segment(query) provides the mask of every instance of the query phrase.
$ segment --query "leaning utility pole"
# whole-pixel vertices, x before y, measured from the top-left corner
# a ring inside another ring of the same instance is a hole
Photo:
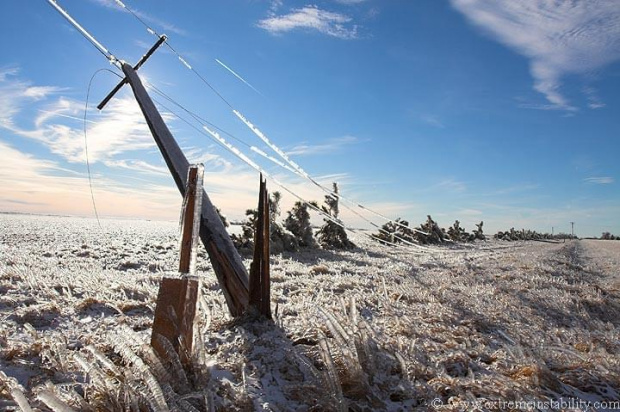
[[[186,186],[188,178],[189,162],[173,137],[140,80],[136,72],[156,50],[161,45],[166,42],[166,36],[161,36],[155,44],[140,60],[134,67],[118,59],[60,6],[53,0],[47,2],[55,9],[113,64],[122,69],[126,76],[98,106],[100,110],[110,101],[117,91],[122,88],[124,84],[129,83],[155,141],[182,196],[185,196]],[[248,306],[249,298],[249,283],[247,271],[207,193],[203,190],[201,194],[202,198],[202,205],[200,213],[200,225],[199,234],[209,256],[211,263],[227,302],[230,313],[234,316],[239,316],[243,314]]]
[[[203,189],[202,196],[202,207],[200,227],[200,237],[209,255],[212,266],[224,293],[231,315],[236,316],[241,316],[247,307],[249,299],[249,288],[248,275],[245,267],[207,193]],[[189,162],[173,137],[133,68],[128,63],[123,63],[122,68],[131,87],[154,138],[181,194],[185,195],[186,180],[189,167]]]

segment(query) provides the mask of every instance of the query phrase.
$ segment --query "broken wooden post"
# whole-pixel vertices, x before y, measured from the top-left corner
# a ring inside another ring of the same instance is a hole
[[[194,165],[189,168],[182,213],[182,228],[180,246],[179,277],[164,277],[160,283],[153,324],[151,340],[151,345],[160,357],[164,359],[169,359],[168,349],[163,339],[168,340],[179,357],[184,367],[190,367],[194,335],[193,329],[200,283],[198,278],[194,276],[197,257],[197,248],[202,198],[201,194],[204,171],[203,165]]]
[[[248,304],[248,275],[242,261],[206,192],[202,191],[202,204],[200,224],[200,237],[208,253],[212,267],[217,277],[227,302],[229,310],[232,316],[239,316],[243,314]],[[124,63],[122,67],[155,141],[159,148],[180,192],[184,195],[189,163],[167,127],[141,82],[134,69],[128,64]]]
[[[259,200],[255,236],[253,259],[250,269],[249,292],[249,307],[254,311],[268,319],[271,319],[270,296],[270,269],[269,265],[270,251],[270,221],[269,198],[268,192],[266,188],[266,183],[261,173],[260,178]]]

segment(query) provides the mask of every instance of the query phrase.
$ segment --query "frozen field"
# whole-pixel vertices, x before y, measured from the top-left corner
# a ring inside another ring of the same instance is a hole
[[[173,364],[163,365],[144,344],[148,341],[159,280],[163,273],[177,268],[177,223],[102,220],[103,229],[90,219],[10,215],[0,215],[0,410],[27,410],[191,410],[271,410],[275,411],[332,410],[508,410],[511,402],[523,402],[514,410],[576,410],[579,400],[591,402],[589,410],[612,410],[620,407],[620,241],[574,241],[565,243],[519,242],[483,242],[421,253],[382,247],[359,238],[354,240],[361,248],[348,252],[314,251],[272,257],[272,307],[277,316],[274,323],[231,320],[206,256],[201,252],[198,267],[203,283],[200,311],[201,342],[191,371],[184,372]]]

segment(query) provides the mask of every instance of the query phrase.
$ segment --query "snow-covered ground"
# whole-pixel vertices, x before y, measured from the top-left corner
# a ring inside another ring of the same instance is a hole
[[[164,365],[147,346],[160,277],[177,268],[177,224],[145,221],[102,220],[102,229],[91,219],[13,215],[0,215],[0,410],[38,410],[271,410],[275,411],[332,410],[581,410],[611,410],[620,408],[620,241],[575,241],[564,243],[520,242],[485,242],[420,251],[384,247],[364,239],[353,239],[360,247],[347,253],[320,250],[272,256],[272,309],[277,316],[274,323],[229,318],[223,297],[204,251],[199,256],[198,270],[203,282],[199,316],[201,337],[191,370],[184,371],[173,362]]]

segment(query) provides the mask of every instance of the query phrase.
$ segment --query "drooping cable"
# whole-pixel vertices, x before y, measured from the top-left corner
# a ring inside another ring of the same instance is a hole
[[[201,125],[203,129],[207,130],[209,134],[207,136],[213,139],[243,161],[255,169],[267,176],[267,172],[262,171],[259,166],[236,148],[227,142],[218,135],[214,136],[211,130],[204,123],[203,119],[161,91],[153,85],[147,84],[147,87],[163,97],[170,102],[185,112]],[[348,206],[344,205],[346,209],[350,211],[375,228],[381,233],[392,236],[396,239],[410,246],[418,248],[421,247],[417,244],[393,233],[389,232]],[[271,161],[295,174],[298,174],[286,165],[255,147],[248,144],[242,140],[229,133],[225,133],[234,139],[247,146],[253,151]],[[339,194],[337,195],[330,191],[327,191],[328,195],[341,197]],[[321,185],[313,180],[316,185],[325,191],[326,189]],[[219,130],[222,130],[212,123],[208,122],[211,127],[215,127]],[[416,230],[402,224],[401,225],[413,231],[417,231]],[[162,105],[167,110],[174,114],[174,112]],[[302,200],[307,204],[312,206],[308,201]],[[295,194],[292,195],[299,197]]]
[[[110,69],[99,69],[93,73],[89,81],[87,91],[84,110],[83,121],[83,127],[84,143],[87,171],[89,186],[93,209],[99,228],[102,229],[102,227],[99,216],[95,199],[94,192],[88,146],[87,131],[87,116],[91,87],[94,80],[97,75],[101,72],[106,71],[111,73],[119,77],[122,77]]]
[[[267,178],[304,204],[321,215],[321,216],[348,231],[365,236],[377,242],[377,238],[362,231],[349,227],[339,220],[335,218],[294,192],[272,175],[266,171],[235,147],[224,139],[215,131],[210,129],[206,125],[201,124],[203,131],[154,98],[152,99],[159,105],[189,126],[201,134],[209,137],[225,149],[237,157],[253,169],[261,173]],[[411,246],[424,251],[429,251],[429,249],[395,236],[398,239]],[[385,240],[380,240],[380,244],[398,247],[403,247],[396,243]],[[191,112],[179,103],[168,97],[167,100],[169,100],[189,114]],[[155,93],[160,94],[148,84],[147,87],[152,89]],[[380,227],[379,230],[388,233]]]
[[[191,71],[206,85],[256,134],[264,141],[303,177],[309,178],[315,184],[332,195],[345,199],[341,196],[333,193],[330,190],[323,187],[306,173],[283,152],[276,145],[271,143],[267,138],[246,119],[197,71],[170,45],[168,41],[164,41],[170,49],[186,67]],[[56,0],[48,0],[49,3],[70,23],[108,60],[118,68],[122,68],[122,61],[117,59],[111,52],[98,41],[62,8],[56,2]],[[342,222],[332,217],[308,202],[285,187],[273,177],[270,179],[297,198],[307,204],[330,220],[347,230],[356,232],[356,230],[345,226]],[[86,133],[86,106],[84,118],[85,148],[87,159],[87,165],[93,205],[99,226],[101,226],[99,220],[92,188],[92,181],[90,171],[90,163],[88,156]],[[114,0],[117,4],[129,12],[144,25],[149,33],[161,37],[157,32],[148,26],[146,22],[119,0]],[[254,162],[237,150],[237,153],[233,152],[236,156],[242,155],[240,158],[249,164]],[[265,157],[288,170],[294,172],[294,171],[275,159],[267,155]],[[262,155],[265,152],[255,149],[254,151]],[[399,222],[384,218],[402,226]],[[363,232],[363,234],[375,240],[375,238]],[[419,245],[410,243],[410,245],[421,248]],[[364,219],[376,227],[378,226],[364,218]],[[187,113],[192,114],[188,110],[184,108]],[[266,176],[270,175],[262,171]],[[88,92],[90,94],[90,83]],[[259,166],[258,170],[263,171]],[[364,208],[366,211],[371,209]],[[110,71],[120,77],[118,74]]]
[[[273,157],[266,157],[280,166],[307,179],[326,193],[332,196],[336,196],[333,192],[319,183],[306,172],[283,151],[276,145],[269,140],[266,135],[246,118],[242,113],[235,109],[229,101],[195,69],[191,66],[188,62],[170,43],[168,39],[164,42],[170,50],[175,54],[181,63],[195,75],[224,102],[241,121],[266,144],[280,156],[291,168],[287,167],[281,162],[277,162]],[[429,234],[422,231],[405,225],[399,221],[394,220],[382,214],[345,197],[338,195],[338,197],[353,206],[358,207],[386,221],[411,231],[426,235]],[[159,38],[162,36],[155,30],[134,11],[120,0],[114,0],[118,5],[129,13],[134,17],[146,28],[147,32]],[[379,227],[357,212],[345,205],[345,207],[355,214],[374,226]],[[259,155],[265,154],[255,150]],[[408,242],[404,239],[400,238],[401,241]]]

